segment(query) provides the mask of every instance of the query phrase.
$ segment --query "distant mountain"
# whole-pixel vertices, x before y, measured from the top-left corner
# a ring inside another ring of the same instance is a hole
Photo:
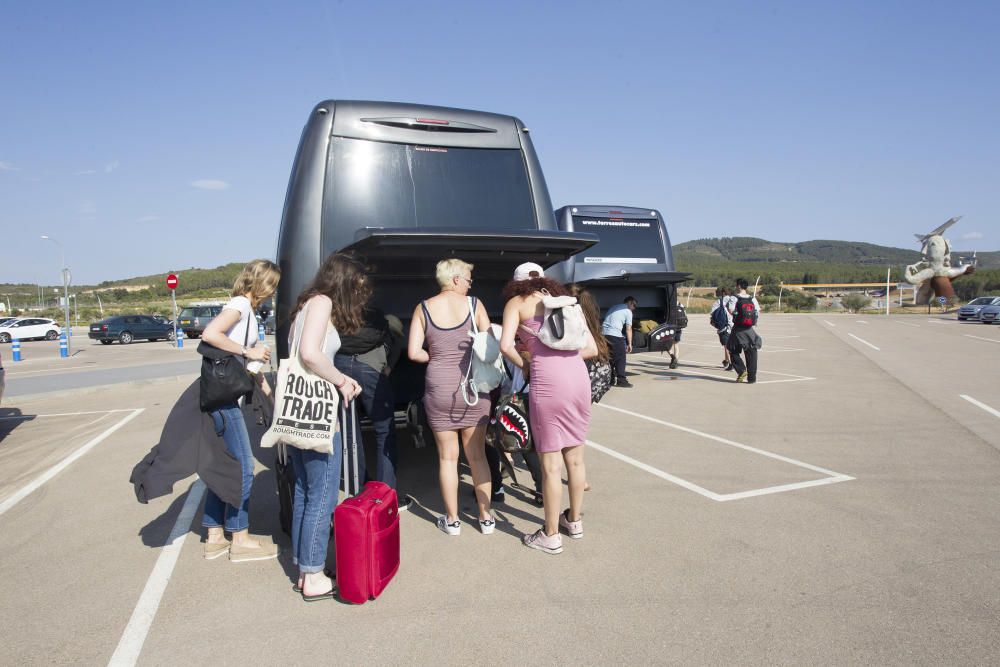
[[[794,243],[781,243],[753,237],[725,237],[693,240],[673,246],[674,259],[678,267],[725,261],[731,262],[826,263],[860,266],[900,266],[914,263],[922,259],[919,250],[910,250],[859,242],[827,240],[817,240]],[[1000,252],[981,252],[977,255],[979,268],[1000,268]],[[952,252],[955,260],[972,252],[956,251]]]

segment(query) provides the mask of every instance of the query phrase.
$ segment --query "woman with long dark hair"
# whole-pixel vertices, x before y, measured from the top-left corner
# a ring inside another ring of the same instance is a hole
[[[225,441],[227,450],[240,462],[242,473],[242,500],[239,506],[231,506],[223,502],[211,489],[207,490],[202,525],[208,530],[203,554],[207,560],[229,554],[231,562],[237,562],[269,559],[277,557],[277,547],[272,543],[265,543],[249,534],[249,502],[254,475],[255,461],[251,450],[250,439],[241,407],[235,400],[232,405],[224,406],[210,412],[217,431]],[[213,347],[240,356],[249,361],[265,362],[270,359],[270,349],[265,345],[258,345],[256,308],[274,293],[280,278],[280,270],[274,263],[264,259],[256,259],[247,264],[234,281],[230,300],[204,330],[202,340]],[[254,375],[266,396],[272,391],[261,373]],[[231,533],[231,542],[225,539],[225,530]]]
[[[520,368],[525,364],[515,342],[515,336],[519,337],[529,353],[531,390],[529,394],[529,417],[533,443],[541,459],[543,480],[542,485],[545,525],[533,534],[524,536],[523,543],[529,547],[553,554],[562,553],[561,527],[572,538],[577,539],[583,536],[582,517],[583,495],[586,483],[583,448],[590,419],[591,394],[589,378],[584,360],[598,354],[594,336],[588,332],[583,350],[556,350],[545,345],[537,338],[544,314],[543,295],[562,296],[569,294],[567,288],[559,282],[546,278],[541,267],[533,262],[517,266],[513,278],[504,289],[505,304],[500,349],[510,362]],[[569,509],[560,513],[562,495],[562,472],[564,464],[569,482]]]
[[[299,359],[311,371],[335,386],[346,403],[361,393],[359,384],[336,368],[332,360],[340,346],[340,334],[354,334],[363,326],[363,310],[372,293],[364,266],[353,256],[337,253],[329,256],[320,267],[312,283],[299,297],[294,311],[289,344],[299,335]],[[333,436],[332,454],[289,447],[290,456],[296,475],[291,531],[293,564],[297,565],[300,573],[296,590],[300,591],[304,600],[311,601],[334,598],[335,583],[323,572],[331,528],[331,516],[338,499],[343,445],[341,434],[338,429]]]

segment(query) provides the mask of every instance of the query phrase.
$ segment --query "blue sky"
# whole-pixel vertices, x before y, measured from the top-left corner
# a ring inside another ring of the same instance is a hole
[[[912,233],[928,231],[955,214],[966,217],[948,233],[956,249],[1000,250],[1000,133],[997,126],[1000,108],[1000,4],[993,2],[463,2],[343,2],[4,3],[0,16],[0,220],[3,231],[1,282],[58,283],[58,248],[38,237],[46,233],[62,241],[76,284],[273,256],[289,170],[302,126],[313,104],[324,99],[374,99],[455,106],[517,115],[530,127],[555,205],[598,203],[657,207],[667,217],[674,243],[707,236],[749,235],[790,242],[827,237],[914,248]]]

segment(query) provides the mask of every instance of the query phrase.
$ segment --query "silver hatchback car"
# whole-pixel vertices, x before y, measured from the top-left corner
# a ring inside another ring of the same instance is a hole
[[[989,305],[982,308],[979,312],[979,321],[985,324],[992,324],[1000,321],[1000,304]]]
[[[959,321],[970,319],[975,320],[980,318],[980,313],[983,308],[987,306],[991,306],[1000,305],[1000,297],[994,296],[985,296],[974,299],[967,304],[959,308],[957,315]]]

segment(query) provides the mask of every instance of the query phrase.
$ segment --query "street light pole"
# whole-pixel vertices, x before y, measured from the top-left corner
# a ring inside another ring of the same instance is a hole
[[[66,338],[67,342],[67,353],[71,353],[71,340],[72,326],[70,321],[69,308],[69,301],[68,288],[71,276],[69,269],[66,266],[64,248],[62,243],[55,239],[47,235],[41,235],[40,239],[52,241],[57,244],[60,250],[61,269],[64,291],[64,301],[65,325],[68,330]]]

